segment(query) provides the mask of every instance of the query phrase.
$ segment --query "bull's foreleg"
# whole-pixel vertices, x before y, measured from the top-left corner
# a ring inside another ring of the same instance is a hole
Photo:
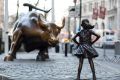
[[[16,53],[18,49],[19,49],[21,44],[22,38],[21,39],[22,31],[20,30],[16,30],[13,35],[12,40],[12,41],[9,53],[6,57],[5,55],[4,61],[14,61],[12,60],[16,58]]]
[[[49,59],[48,50],[48,49],[47,47],[44,54],[46,59]]]
[[[46,50],[40,51],[39,52],[36,58],[37,61],[41,61],[39,60],[46,61],[44,60],[49,59],[48,50],[49,49],[44,49]]]
[[[45,61],[45,56],[43,54],[45,53],[43,51],[39,51],[39,52],[36,58],[36,61],[42,61],[40,60]]]

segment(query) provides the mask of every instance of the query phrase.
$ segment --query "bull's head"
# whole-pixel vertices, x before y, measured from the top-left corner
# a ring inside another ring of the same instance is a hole
[[[62,22],[62,26],[57,26],[56,24],[52,23],[44,23],[39,16],[38,23],[39,27],[44,31],[45,35],[44,34],[43,38],[47,39],[48,43],[50,46],[54,46],[59,42],[58,35],[61,31],[62,27],[63,29],[65,25],[65,17]]]

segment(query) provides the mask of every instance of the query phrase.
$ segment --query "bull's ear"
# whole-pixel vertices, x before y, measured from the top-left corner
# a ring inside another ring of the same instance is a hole
[[[38,19],[40,21],[45,21],[45,16],[43,14],[39,14]]]

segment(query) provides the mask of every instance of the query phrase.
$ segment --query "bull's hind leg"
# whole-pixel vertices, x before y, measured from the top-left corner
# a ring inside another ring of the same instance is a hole
[[[20,48],[21,44],[22,38],[21,39],[22,31],[20,30],[16,30],[13,35],[12,40],[12,41],[9,53],[8,55],[4,57],[4,61],[14,61],[12,60],[16,58],[16,53],[19,48]]]

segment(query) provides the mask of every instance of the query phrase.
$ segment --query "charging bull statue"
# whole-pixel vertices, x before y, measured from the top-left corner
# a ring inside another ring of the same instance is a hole
[[[58,42],[59,44],[58,35],[63,27],[64,27],[65,23],[65,17],[62,22],[62,26],[57,26],[56,24],[52,23],[48,23],[43,20],[43,16],[39,13],[32,11],[28,12],[30,13],[24,15],[18,19],[15,23],[15,25],[13,31],[12,40],[10,49],[9,54],[4,57],[4,61],[14,61],[12,60],[16,59],[16,53],[21,46],[22,43],[24,46],[25,51],[28,52],[32,51],[36,49],[40,51],[39,52],[37,56],[36,60],[46,60],[44,59],[49,58],[48,52],[48,48],[51,47],[55,47]]]

